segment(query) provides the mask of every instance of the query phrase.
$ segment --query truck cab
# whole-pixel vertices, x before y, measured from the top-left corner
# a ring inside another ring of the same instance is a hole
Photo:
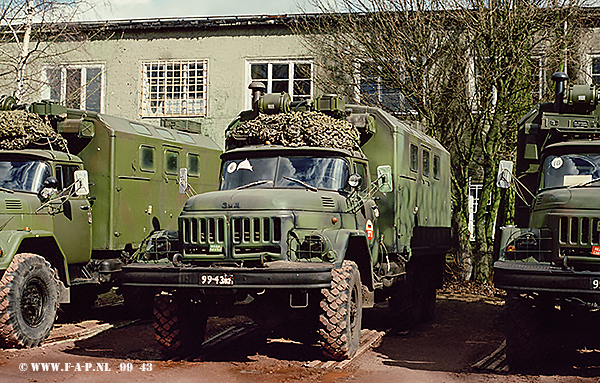
[[[554,102],[537,106],[519,122],[516,175],[508,174],[522,198],[516,203],[515,224],[501,229],[499,260],[494,265],[494,282],[497,287],[507,290],[506,307],[509,324],[507,334],[507,358],[511,367],[516,369],[534,365],[539,361],[550,339],[546,334],[552,327],[553,320],[559,312],[572,314],[600,307],[600,113],[598,88],[594,85],[567,85],[567,75],[559,72],[552,76],[556,83],[556,97]],[[507,172],[499,172],[499,178],[505,178]]]

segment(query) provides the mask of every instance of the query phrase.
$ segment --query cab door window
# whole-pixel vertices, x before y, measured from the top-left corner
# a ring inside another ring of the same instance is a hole
[[[365,163],[355,162],[355,173],[359,175],[360,176],[362,181],[361,180],[360,190],[363,191],[367,189],[368,187],[368,175],[367,168]]]
[[[70,165],[58,164],[55,169],[56,171],[56,177],[58,181],[61,190],[73,185],[75,181],[74,172],[80,168],[75,165]]]

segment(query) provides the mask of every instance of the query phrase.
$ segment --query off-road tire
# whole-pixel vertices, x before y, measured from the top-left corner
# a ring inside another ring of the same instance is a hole
[[[0,343],[5,347],[21,348],[37,346],[48,337],[57,316],[58,305],[58,279],[55,271],[44,258],[36,254],[22,253],[14,256],[11,263],[0,280]]]
[[[540,360],[540,352],[542,351],[540,326],[541,326],[538,310],[534,303],[534,299],[526,296],[521,296],[517,293],[512,292],[507,295],[505,308],[506,312],[506,355],[509,366],[512,371],[532,370]]]
[[[332,270],[331,288],[322,290],[323,298],[320,303],[321,313],[319,317],[320,327],[318,331],[319,344],[324,355],[335,360],[341,360],[351,358],[356,352],[359,346],[362,317],[362,294],[360,276],[357,265],[352,261],[344,261],[341,268]]]
[[[154,299],[154,307],[153,311],[155,335],[157,342],[168,352],[172,354],[178,354],[190,352],[195,348],[199,348],[203,342],[206,329],[207,319],[206,315],[200,312],[198,305],[194,303],[188,298],[181,294],[176,293],[167,293],[163,292],[156,295]]]

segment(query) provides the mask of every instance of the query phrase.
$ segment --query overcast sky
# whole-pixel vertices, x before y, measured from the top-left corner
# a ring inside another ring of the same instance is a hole
[[[89,14],[84,18],[108,20],[146,18],[185,17],[220,16],[243,15],[282,14],[299,13],[301,7],[310,12],[310,7],[307,0],[92,0],[97,4],[94,10],[95,15]]]

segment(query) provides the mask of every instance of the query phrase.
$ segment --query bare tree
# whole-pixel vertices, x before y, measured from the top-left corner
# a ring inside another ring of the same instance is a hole
[[[77,27],[76,19],[78,15],[89,10],[94,6],[84,0],[11,0],[3,2],[0,6],[0,84],[4,92],[10,91],[16,98],[25,98],[32,94],[37,93],[42,85],[40,71],[41,65],[34,65],[40,63],[51,65],[57,63],[61,56],[80,47],[83,42],[88,40],[89,36],[82,33]],[[61,44],[56,42],[71,42],[76,43],[71,45]]]
[[[404,118],[421,120],[452,154],[453,218],[457,257],[465,277],[488,282],[491,272],[494,226],[501,196],[495,187],[495,176],[499,159],[510,159],[514,154],[517,121],[540,99],[539,82],[531,81],[541,69],[540,63],[552,64],[549,75],[556,69],[554,62],[576,59],[576,21],[580,15],[578,1],[559,4],[536,0],[524,1],[498,0],[314,0],[314,6],[321,11],[321,15],[308,15],[295,27],[313,53],[320,69],[317,81],[323,89],[333,89],[361,102],[384,107]],[[468,187],[471,179],[481,180],[483,184],[475,217],[475,240],[472,247],[468,227]],[[556,33],[566,25],[569,33]]]

